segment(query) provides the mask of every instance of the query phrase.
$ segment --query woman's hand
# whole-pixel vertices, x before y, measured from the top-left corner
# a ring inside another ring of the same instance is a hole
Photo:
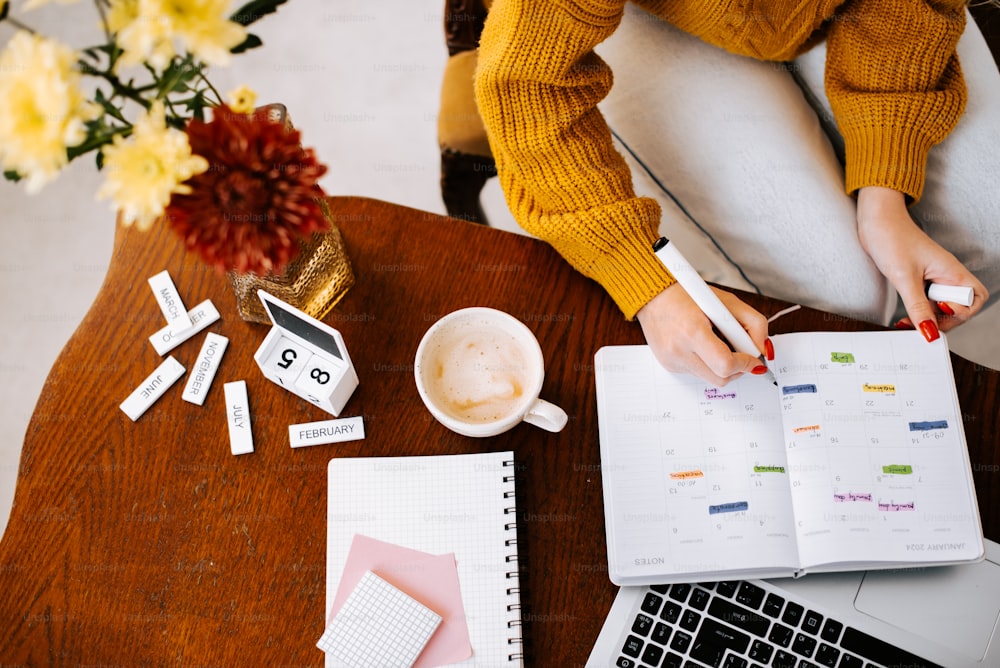
[[[880,270],[894,286],[901,297],[908,316],[901,324],[916,324],[926,339],[931,342],[939,337],[939,330],[946,331],[964,322],[981,309],[989,295],[984,285],[949,252],[932,240],[912,219],[907,210],[904,195],[898,191],[877,187],[865,187],[859,191],[857,212],[859,237],[861,244]],[[925,290],[927,282],[955,285],[970,286],[974,291],[974,303],[968,307],[953,303],[941,302],[934,304],[928,300]]]
[[[767,368],[754,356],[734,351],[713,332],[711,322],[679,284],[673,284],[648,302],[637,314],[646,339],[658,361],[669,371],[691,373],[716,386],[722,386],[746,372],[763,375]],[[763,315],[730,293],[712,288],[732,315],[741,323],[759,349],[766,352],[768,359],[773,359],[773,350],[767,337],[767,320]]]

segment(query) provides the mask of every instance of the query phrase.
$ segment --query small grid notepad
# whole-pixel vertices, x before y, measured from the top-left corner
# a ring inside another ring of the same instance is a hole
[[[363,576],[342,607],[327,627],[317,646],[336,660],[350,666],[412,666],[441,622],[440,616],[368,570]]]

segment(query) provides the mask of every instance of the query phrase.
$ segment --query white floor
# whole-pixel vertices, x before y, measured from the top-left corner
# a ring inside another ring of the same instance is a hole
[[[330,169],[323,182],[328,193],[370,196],[442,214],[436,134],[439,82],[446,55],[442,32],[443,0],[412,0],[375,3],[358,0],[289,0],[275,16],[267,17],[252,29],[264,39],[265,47],[236,58],[230,68],[214,70],[211,78],[223,92],[245,83],[258,90],[260,103],[278,101],[286,103],[306,145],[314,147]],[[38,196],[28,197],[16,186],[0,181],[0,224],[5,236],[0,248],[0,428],[0,533],[6,528],[26,428],[49,368],[88,308],[99,289],[110,258],[115,220],[106,202],[96,203],[93,197],[101,178],[88,157],[74,164]],[[88,44],[71,31],[75,26],[93,26],[92,4],[56,5],[26,15],[19,10],[23,0],[13,0],[16,13],[47,34],[58,33],[77,47]],[[494,178],[484,194],[486,208],[495,226],[514,229]],[[965,343],[953,337],[953,348],[960,343],[975,359],[978,335],[969,334]],[[12,35],[8,24],[0,24],[0,45]],[[985,352],[981,361],[1000,360],[1000,355]]]

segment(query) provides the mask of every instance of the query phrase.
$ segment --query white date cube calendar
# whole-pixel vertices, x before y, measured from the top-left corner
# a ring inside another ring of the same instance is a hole
[[[261,290],[257,292],[274,326],[254,355],[255,360],[266,378],[335,416],[339,414],[359,383],[358,377],[339,332],[320,321]]]

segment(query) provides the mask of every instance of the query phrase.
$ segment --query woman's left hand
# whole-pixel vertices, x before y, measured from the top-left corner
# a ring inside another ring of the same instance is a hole
[[[987,289],[961,262],[927,235],[913,220],[909,214],[903,193],[891,189],[876,187],[866,187],[859,190],[857,211],[859,240],[865,250],[899,293],[911,324],[915,323],[928,341],[937,339],[939,330],[946,331],[966,321],[982,308],[988,297]],[[927,282],[973,287],[974,299],[971,307],[949,302],[932,303],[925,294]]]

